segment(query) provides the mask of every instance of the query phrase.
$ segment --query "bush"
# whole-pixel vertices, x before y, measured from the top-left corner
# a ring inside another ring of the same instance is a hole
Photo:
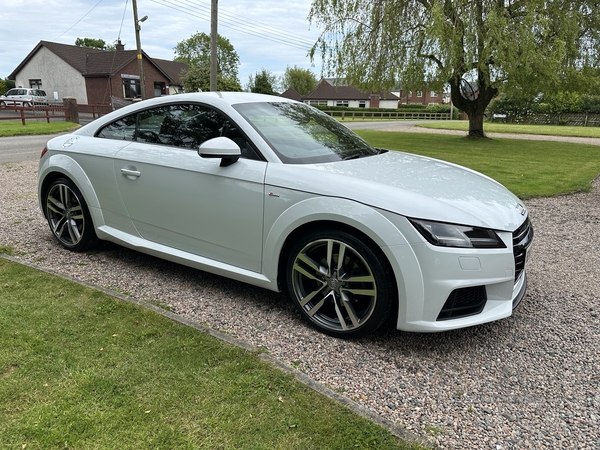
[[[579,93],[571,92],[562,92],[549,95],[544,95],[540,105],[542,110],[541,112],[553,114],[574,113],[581,113],[583,104],[582,97]]]
[[[582,112],[589,114],[600,114],[600,95],[587,95],[582,97]]]
[[[533,99],[509,97],[504,95],[501,95],[492,101],[485,112],[489,119],[495,115],[506,115],[507,122],[514,122],[518,123],[523,121],[528,116],[539,111],[539,105]]]

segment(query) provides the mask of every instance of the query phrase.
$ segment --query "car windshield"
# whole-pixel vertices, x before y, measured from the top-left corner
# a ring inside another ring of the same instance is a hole
[[[284,163],[299,164],[330,162],[374,155],[379,153],[362,139],[332,118],[313,107],[300,103],[278,102],[261,102],[232,105],[255,128],[273,149]]]

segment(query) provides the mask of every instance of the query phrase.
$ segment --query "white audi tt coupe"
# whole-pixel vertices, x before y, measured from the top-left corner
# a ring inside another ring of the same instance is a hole
[[[286,290],[303,317],[320,331],[338,337],[357,337],[372,332],[391,316],[399,330],[434,332],[475,325],[507,317],[522,299],[526,289],[526,261],[533,234],[525,205],[505,188],[488,177],[457,165],[411,154],[374,148],[329,116],[303,103],[259,94],[210,92],[177,95],[142,101],[109,114],[76,131],[50,140],[43,150],[39,166],[39,202],[53,234],[64,247],[76,251],[88,250],[98,239],[111,241],[135,250],[276,291]]]

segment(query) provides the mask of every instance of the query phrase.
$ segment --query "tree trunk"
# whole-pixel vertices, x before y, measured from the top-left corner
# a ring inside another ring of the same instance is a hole
[[[482,111],[477,107],[474,111],[467,113],[469,118],[469,130],[468,137],[474,137],[481,138],[485,137],[483,128],[484,116],[485,107]],[[487,104],[484,106],[487,107]]]
[[[465,112],[469,118],[469,128],[468,137],[481,138],[485,137],[483,126],[485,111],[488,105],[497,94],[497,89],[487,86],[480,79],[478,87],[474,87],[474,94],[471,98],[467,98],[461,91],[460,87],[461,77],[455,77],[450,81],[451,91],[451,98],[454,106]]]

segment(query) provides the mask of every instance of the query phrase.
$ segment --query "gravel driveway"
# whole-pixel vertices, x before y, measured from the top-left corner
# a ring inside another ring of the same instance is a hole
[[[54,240],[39,211],[36,196],[37,161],[0,165],[0,245],[14,245],[16,258],[148,301],[167,304],[177,313],[251,343],[364,406],[445,448],[496,449],[557,448],[600,449],[600,182],[595,182],[591,193],[527,201],[536,233],[529,268],[529,289],[526,297],[511,318],[482,326],[439,334],[410,334],[387,329],[360,341],[342,341],[317,333],[304,324],[284,296],[157,259],[106,243],[97,252],[74,254],[62,249]]]

